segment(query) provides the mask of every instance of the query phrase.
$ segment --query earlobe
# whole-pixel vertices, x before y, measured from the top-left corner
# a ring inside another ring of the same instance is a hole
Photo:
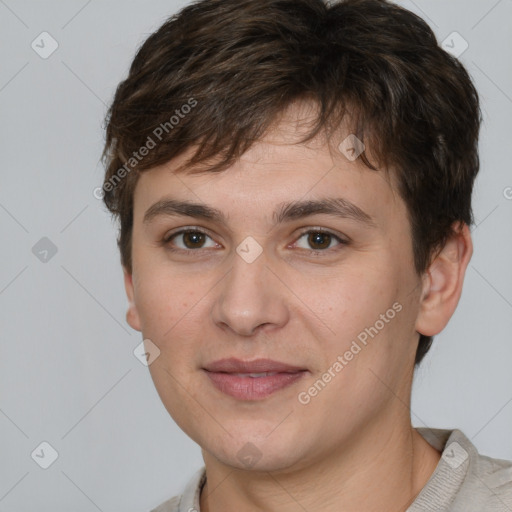
[[[416,331],[426,336],[434,336],[444,329],[455,310],[461,296],[465,272],[471,258],[473,249],[469,227],[463,223],[456,223],[453,227],[454,232],[441,250],[431,263],[424,278],[422,295],[420,300],[419,311],[416,323]]]
[[[134,329],[141,332],[141,326],[140,319],[137,308],[135,304],[135,294],[133,282],[133,274],[129,273],[127,269],[123,265],[124,281],[126,294],[129,302],[126,317],[127,323]]]

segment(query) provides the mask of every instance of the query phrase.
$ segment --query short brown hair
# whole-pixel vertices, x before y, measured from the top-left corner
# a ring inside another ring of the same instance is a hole
[[[473,185],[479,166],[477,147],[481,117],[478,96],[469,76],[458,60],[441,49],[427,23],[411,12],[385,0],[342,0],[336,3],[319,0],[198,0],[171,17],[139,47],[126,79],[119,84],[106,118],[106,140],[103,157],[106,166],[103,201],[111,213],[121,221],[118,242],[122,263],[131,274],[131,237],[133,222],[133,196],[139,173],[173,159],[195,145],[197,150],[183,168],[217,159],[207,170],[216,173],[228,167],[268,130],[283,111],[295,100],[311,99],[319,106],[317,121],[302,143],[314,137],[320,131],[338,127],[349,111],[354,114],[353,131],[368,146],[380,167],[393,166],[400,194],[407,207],[412,236],[415,269],[419,275],[425,272],[435,251],[443,247],[455,221],[474,224],[471,202]],[[420,334],[415,364],[419,364],[430,347],[433,338]],[[377,169],[363,153],[363,160],[373,171]]]

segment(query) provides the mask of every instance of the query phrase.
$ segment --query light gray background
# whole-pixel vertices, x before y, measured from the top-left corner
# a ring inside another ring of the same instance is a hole
[[[116,228],[92,191],[102,183],[102,169],[99,160],[103,142],[102,120],[118,82],[124,78],[137,46],[186,1],[30,1],[0,0],[0,138],[1,144],[0,229],[2,253],[0,272],[0,512],[67,511],[145,511],[180,491],[193,472],[203,465],[199,449],[174,423],[159,400],[148,371],[132,353],[142,337],[125,323],[126,301],[115,238]],[[512,460],[512,269],[512,174],[510,170],[512,122],[512,0],[416,0],[401,3],[427,20],[441,41],[456,30],[470,45],[460,58],[467,65],[481,95],[484,119],[481,141],[481,171],[473,198],[477,225],[473,230],[474,250],[459,307],[446,329],[440,334],[415,379],[411,414],[415,426],[462,429],[483,454]],[[47,470],[41,469],[30,456],[42,441],[50,442],[60,456]],[[30,46],[43,30],[49,32],[60,46],[48,59],[42,59]],[[46,263],[39,260],[31,249],[43,237],[48,237],[59,250]]]

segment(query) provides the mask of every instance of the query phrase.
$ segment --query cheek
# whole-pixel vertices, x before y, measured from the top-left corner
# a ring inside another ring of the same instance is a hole
[[[378,319],[380,313],[384,313],[392,304],[398,290],[396,284],[391,282],[387,278],[389,274],[369,265],[362,265],[357,268],[353,266],[345,268],[341,267],[329,276],[307,284],[302,295],[308,299],[304,301],[335,334],[343,338],[354,336],[357,332]]]
[[[181,373],[183,364],[172,364],[172,360],[163,351],[161,357],[155,360],[149,367],[150,374],[158,394],[164,406],[170,415],[180,428],[192,438],[195,439],[194,434],[197,427],[198,418],[201,418],[203,412],[201,406],[203,401],[202,397],[195,392],[194,382],[189,380],[186,372]]]
[[[164,365],[173,375],[180,376],[180,382],[186,382],[190,373],[196,370],[201,355],[207,347],[205,336],[212,334],[210,319],[211,299],[208,295],[208,289],[213,291],[215,281],[190,274],[165,274],[149,269],[145,276],[141,276],[137,299],[137,306],[141,322],[143,336],[154,342],[160,350],[160,357],[157,361],[160,365]],[[167,377],[164,373],[158,380],[164,380],[164,386],[172,386],[174,382],[167,382]]]
[[[191,281],[164,275],[151,269],[139,274],[138,285],[135,296],[135,300],[141,321],[144,335],[149,337],[153,336],[163,342],[184,322],[198,300],[192,292],[193,288]]]
[[[407,288],[407,283],[400,281],[399,265],[388,263],[382,258],[379,265],[362,261],[360,268],[351,267],[350,272],[341,273],[334,279],[324,281],[323,293],[313,293],[314,303],[311,307],[323,322],[316,322],[316,330],[326,324],[329,328],[329,335],[323,338],[323,350],[327,356],[325,363],[329,368],[339,357],[343,355],[351,369],[345,367],[343,373],[347,375],[355,371],[368,373],[368,367],[382,370],[397,363],[400,358],[407,357],[405,345],[410,342],[410,307],[402,296]]]

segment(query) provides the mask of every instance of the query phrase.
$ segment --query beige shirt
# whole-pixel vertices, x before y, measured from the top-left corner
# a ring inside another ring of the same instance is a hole
[[[459,430],[416,428],[426,441],[442,453],[439,463],[428,481],[406,512],[512,512],[512,461],[491,458],[479,454],[469,439]],[[206,480],[204,465],[191,479],[182,493],[161,504],[150,512],[200,512],[199,500],[201,489]]]

